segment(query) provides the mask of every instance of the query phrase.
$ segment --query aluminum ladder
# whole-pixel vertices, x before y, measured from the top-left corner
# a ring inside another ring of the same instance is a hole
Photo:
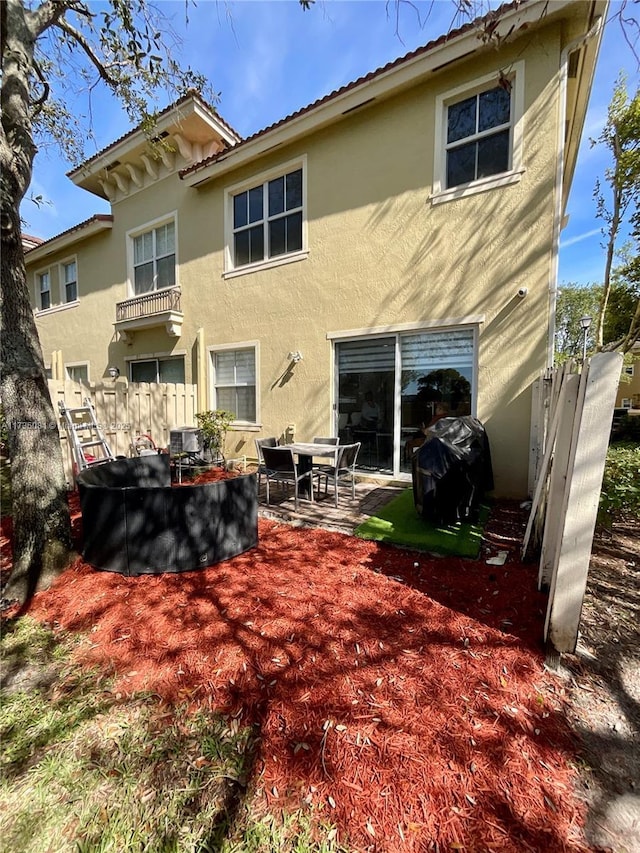
[[[61,415],[65,421],[65,426],[74,459],[74,475],[93,465],[101,463],[115,459],[101,427],[97,422],[94,408],[89,398],[84,398],[84,406],[69,408],[60,400],[58,405]]]

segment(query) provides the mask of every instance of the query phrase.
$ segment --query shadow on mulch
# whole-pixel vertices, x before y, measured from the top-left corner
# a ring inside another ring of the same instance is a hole
[[[497,568],[478,561],[427,556],[322,530],[301,529],[261,519],[259,547],[232,560],[195,572],[134,578],[95,572],[79,559],[48,592],[36,595],[27,611],[37,619],[89,636],[79,659],[115,671],[118,680],[114,688],[125,696],[145,689],[169,704],[188,699],[193,705],[232,712],[255,726],[261,742],[255,758],[251,808],[258,813],[306,805],[339,828],[339,839],[354,851],[405,851],[452,850],[556,853],[588,850],[582,841],[583,806],[574,796],[571,743],[551,677],[544,673],[540,642],[544,598],[536,591],[535,569],[512,560]],[[490,527],[486,542],[515,554],[514,523],[509,531]]]

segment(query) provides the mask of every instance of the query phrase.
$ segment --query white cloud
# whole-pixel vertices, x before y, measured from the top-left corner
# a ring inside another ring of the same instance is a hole
[[[576,244],[588,239],[596,235],[601,235],[601,231],[600,228],[596,228],[584,233],[572,237],[565,241],[561,241],[561,249],[565,249]]]

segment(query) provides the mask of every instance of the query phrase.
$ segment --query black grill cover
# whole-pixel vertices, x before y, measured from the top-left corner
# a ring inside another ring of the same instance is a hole
[[[425,443],[412,456],[412,472],[414,501],[418,514],[428,521],[438,524],[448,524],[460,521],[473,521],[477,519],[479,505],[484,493],[494,488],[489,444],[485,429],[480,421],[470,416],[442,418],[427,430]]]

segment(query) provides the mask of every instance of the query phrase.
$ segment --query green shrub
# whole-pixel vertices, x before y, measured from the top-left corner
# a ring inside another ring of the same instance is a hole
[[[607,455],[600,498],[598,518],[599,522],[610,529],[615,522],[631,516],[636,518],[640,517],[640,444],[634,443],[617,443],[610,446]]]
[[[232,422],[236,419],[233,413],[220,409],[212,411],[206,411],[195,415],[199,427],[202,431],[204,442],[204,449],[209,451],[214,455],[220,455],[224,457],[224,446],[226,435]]]

